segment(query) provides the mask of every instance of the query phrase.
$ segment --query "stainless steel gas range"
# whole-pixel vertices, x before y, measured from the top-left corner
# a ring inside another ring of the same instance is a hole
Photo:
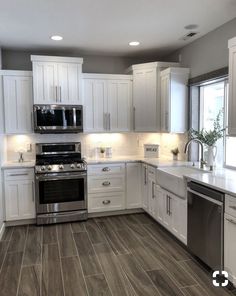
[[[49,144],[43,143],[45,144],[36,144],[35,188],[36,194],[36,220],[38,225],[83,220],[87,219],[87,167],[86,163],[81,156],[81,143],[61,143]]]

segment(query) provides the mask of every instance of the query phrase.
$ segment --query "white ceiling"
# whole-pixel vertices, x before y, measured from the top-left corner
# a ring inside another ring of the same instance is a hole
[[[20,0],[0,0],[0,47],[9,48],[46,50],[78,50],[82,53],[90,53],[127,56],[155,53],[160,55],[176,49],[202,36],[236,17],[236,0]],[[199,24],[198,30],[199,34],[188,41],[183,41],[179,39],[189,32],[183,27],[190,24]],[[60,35],[64,37],[62,42],[54,42],[49,37],[53,35]],[[136,48],[129,47],[128,42],[135,40],[142,42],[140,46]]]

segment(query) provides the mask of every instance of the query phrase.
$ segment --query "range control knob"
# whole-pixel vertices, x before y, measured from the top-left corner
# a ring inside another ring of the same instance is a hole
[[[48,165],[47,168],[50,172],[52,170],[52,166],[50,165]]]
[[[70,168],[71,167],[73,170],[75,168],[75,164],[71,164]]]
[[[64,165],[59,165],[59,169],[62,170],[64,169]]]
[[[82,165],[83,164],[79,163],[77,164],[77,168],[81,169],[82,167]]]
[[[45,166],[41,166],[41,171],[45,171],[46,167]]]

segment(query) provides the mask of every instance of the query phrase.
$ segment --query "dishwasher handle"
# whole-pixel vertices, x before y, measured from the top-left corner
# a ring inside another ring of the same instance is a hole
[[[200,197],[211,202],[220,206],[223,206],[223,202],[221,201],[215,200],[215,199],[210,197],[198,192],[193,190],[188,187],[187,190],[187,191]]]

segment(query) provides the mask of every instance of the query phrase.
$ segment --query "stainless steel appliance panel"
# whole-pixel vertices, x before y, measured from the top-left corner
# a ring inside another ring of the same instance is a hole
[[[224,210],[223,206],[224,194],[220,192],[211,189],[192,182],[188,183],[188,236],[187,243],[189,250],[212,269],[215,270],[221,270],[223,267],[223,216]]]

